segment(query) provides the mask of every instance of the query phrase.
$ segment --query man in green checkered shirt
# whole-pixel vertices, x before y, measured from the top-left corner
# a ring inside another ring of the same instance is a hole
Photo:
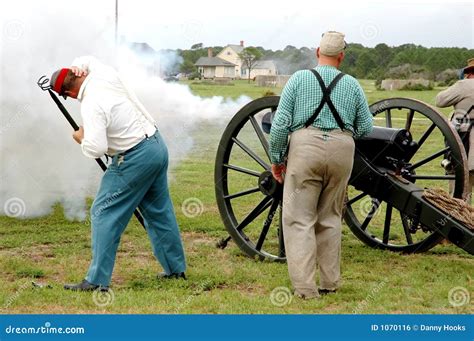
[[[272,124],[270,136],[270,155],[272,163],[272,173],[277,181],[284,182],[283,201],[283,229],[289,273],[296,295],[305,298],[314,298],[326,293],[335,292],[340,285],[341,218],[346,188],[352,169],[354,153],[354,138],[365,136],[372,131],[372,117],[362,89],[356,79],[348,75],[340,75],[338,68],[344,57],[345,42],[343,33],[329,31],[324,34],[317,52],[318,65],[314,70],[317,74],[309,70],[298,71],[289,80],[282,93],[279,105]],[[320,277],[319,290],[315,283],[316,263],[319,267]],[[319,106],[320,111],[313,122],[309,121]],[[324,96],[323,87],[331,89],[329,95]],[[289,133],[291,142],[286,156]]]

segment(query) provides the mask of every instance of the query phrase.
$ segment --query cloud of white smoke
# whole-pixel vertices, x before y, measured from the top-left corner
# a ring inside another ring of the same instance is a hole
[[[155,119],[168,144],[172,165],[183,159],[192,148],[191,132],[205,120],[218,120],[225,124],[236,111],[250,99],[244,98],[234,101],[219,97],[201,98],[192,94],[187,86],[167,83],[156,77],[151,77],[145,72],[136,56],[114,46],[113,5],[100,2],[81,2],[79,8],[77,2],[59,1],[38,2],[20,1],[14,7],[0,9],[1,22],[0,63],[1,70],[0,89],[0,214],[18,217],[32,217],[47,214],[55,203],[62,202],[67,217],[73,219],[84,219],[86,215],[85,197],[94,195],[102,173],[94,161],[83,156],[80,149],[71,137],[72,130],[47,93],[40,90],[35,83],[44,73],[49,77],[54,70],[69,65],[76,56],[93,55],[105,62],[118,67]],[[80,125],[79,103],[69,98],[64,104]],[[172,65],[173,54],[165,54],[161,65]]]

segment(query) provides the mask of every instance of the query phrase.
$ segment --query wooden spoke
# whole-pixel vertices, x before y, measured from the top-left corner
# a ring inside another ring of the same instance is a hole
[[[257,192],[261,191],[260,190],[258,187],[254,187],[256,188],[253,188],[239,192],[232,194],[230,194],[223,197],[226,199],[232,199],[243,196],[251,194]]]
[[[451,148],[449,147],[447,147],[439,151],[420,161],[419,161],[412,165],[406,168],[410,169],[408,170],[413,170],[433,160],[449,151]]]
[[[256,250],[260,251],[266,238],[268,232],[275,214],[279,204],[279,200],[273,200],[273,202],[270,209],[267,217],[264,223],[261,234],[260,235],[256,245]]]
[[[420,149],[420,148],[426,140],[430,135],[435,128],[437,126],[433,123],[428,129],[422,136],[418,142],[418,145],[417,150]]]
[[[269,144],[260,126],[253,115],[250,118],[250,121],[260,141],[269,160],[270,160]]]
[[[223,164],[223,167],[234,170],[238,172],[244,173],[250,175],[257,177],[261,176],[260,175],[260,173],[256,171],[252,170],[242,167],[234,165],[228,164]]]
[[[386,123],[386,127],[387,127],[391,128],[392,126],[392,122],[391,111],[392,110],[388,109],[386,111],[385,119]]]
[[[393,208],[392,205],[388,205],[387,203],[386,214],[384,223],[383,238],[383,242],[384,244],[388,244],[391,224],[392,208]]]
[[[408,224],[402,224],[403,226],[404,231],[406,238],[408,244],[413,244],[413,241]]]
[[[361,199],[367,195],[367,193],[363,193],[365,192],[361,193],[353,198],[347,201],[346,204],[348,206],[350,206],[357,201]]]
[[[266,196],[250,213],[246,216],[236,228],[237,232],[242,230],[258,217],[263,211],[270,206],[273,199],[271,196]]]
[[[278,230],[279,250],[279,257],[286,257],[285,245],[284,244],[283,225],[282,214],[282,210],[280,207],[279,214],[279,226]]]
[[[252,158],[261,166],[265,169],[268,170],[270,169],[270,166],[264,161],[255,153],[247,146],[242,142],[235,137],[232,137],[232,140],[245,152]]]
[[[378,209],[380,205],[381,204],[377,201],[373,199],[372,201],[372,205],[371,209],[361,226],[361,229],[365,231],[367,229],[368,225],[374,216]]]
[[[409,109],[411,110],[407,113],[407,119],[405,125],[405,129],[408,131],[410,131],[414,116],[415,112],[413,109]]]

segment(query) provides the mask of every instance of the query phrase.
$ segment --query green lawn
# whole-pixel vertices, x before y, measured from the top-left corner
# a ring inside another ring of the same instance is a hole
[[[214,84],[210,81],[202,81],[197,80],[193,81],[184,81],[180,83],[189,85],[193,93],[203,97],[222,96],[228,98],[236,99],[242,95],[245,95],[255,99],[263,96],[270,92],[280,95],[281,88],[263,87],[258,87],[252,80],[250,83],[246,80],[237,80],[233,81],[228,85],[224,85]]]
[[[141,226],[133,219],[123,237],[118,255],[112,284],[113,298],[86,293],[65,292],[62,288],[62,283],[82,280],[90,260],[90,227],[87,223],[67,221],[59,204],[51,215],[40,218],[21,220],[0,216],[0,308],[2,313],[287,313],[436,313],[473,313],[473,307],[470,303],[457,307],[450,304],[448,297],[451,288],[462,287],[473,295],[474,287],[474,258],[467,253],[449,244],[440,245],[425,254],[403,255],[369,248],[354,237],[348,228],[344,226],[342,258],[343,284],[338,293],[318,300],[305,301],[295,298],[281,306],[272,303],[272,292],[276,287],[291,288],[285,264],[258,261],[247,258],[232,242],[224,251],[215,247],[216,242],[227,235],[218,212],[214,195],[214,159],[222,128],[207,122],[195,131],[193,152],[172,171],[171,192],[184,240],[188,263],[188,281],[158,281],[155,277],[160,269],[152,254],[148,239]],[[278,93],[282,90],[261,88],[243,81],[237,81],[232,85],[214,85],[188,82],[193,92],[201,96],[217,95],[236,98],[243,94],[256,99],[268,91]],[[417,98],[432,104],[439,89],[431,91],[376,91],[372,81],[362,80],[369,103],[389,97],[408,97]],[[182,204],[189,198],[198,198],[202,204],[202,213],[194,217],[183,215]],[[41,288],[31,286],[32,281],[51,286]]]

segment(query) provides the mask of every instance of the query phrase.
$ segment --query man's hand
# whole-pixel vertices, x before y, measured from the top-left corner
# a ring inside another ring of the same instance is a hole
[[[285,164],[272,164],[271,169],[272,174],[275,179],[281,184],[283,183],[284,179],[284,173],[286,173],[286,168]]]
[[[71,70],[76,77],[87,76],[88,72],[87,71],[75,66],[70,67]]]
[[[75,131],[72,135],[73,139],[78,143],[81,144],[84,137],[84,131],[83,126],[80,126],[79,130]]]

